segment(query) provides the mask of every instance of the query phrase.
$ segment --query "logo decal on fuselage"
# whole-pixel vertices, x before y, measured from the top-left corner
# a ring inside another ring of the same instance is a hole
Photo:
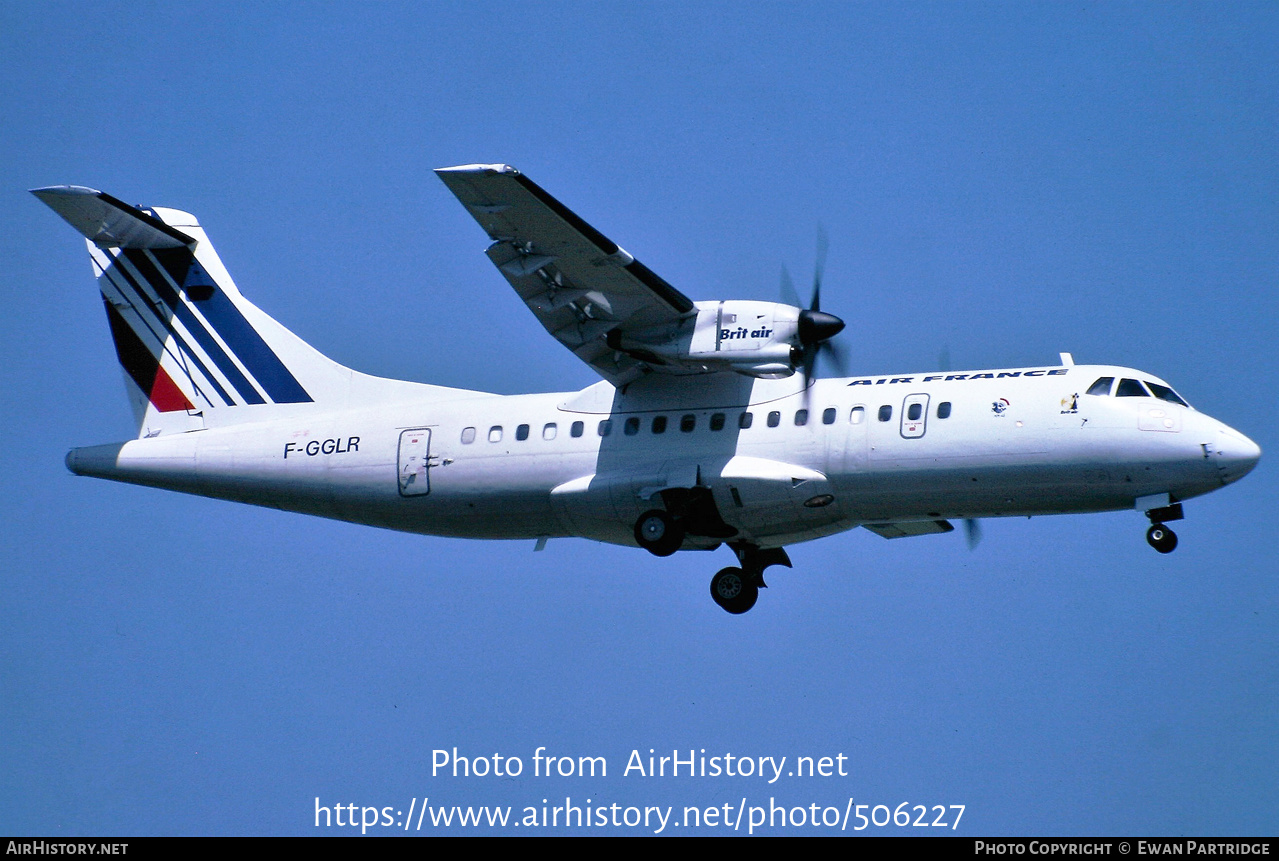
[[[918,382],[983,380],[1026,377],[1066,375],[1070,369],[1062,368],[983,372],[972,374],[968,373],[927,375],[919,378]],[[907,383],[916,383],[916,376],[868,378],[851,380],[849,386]]]

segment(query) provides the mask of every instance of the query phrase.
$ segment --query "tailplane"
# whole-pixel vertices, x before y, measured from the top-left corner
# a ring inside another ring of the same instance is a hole
[[[266,418],[268,406],[272,417],[288,406],[350,401],[354,382],[363,381],[376,390],[417,385],[360,375],[328,359],[244,298],[233,282],[195,217],[174,209],[133,207],[101,191],[75,186],[33,189],[33,193],[85,236],[141,437]]]

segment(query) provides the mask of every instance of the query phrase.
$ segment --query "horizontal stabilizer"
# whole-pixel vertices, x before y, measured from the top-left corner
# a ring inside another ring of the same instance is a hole
[[[883,537],[891,539],[929,534],[938,534],[951,532],[955,529],[952,524],[945,520],[918,521],[889,523],[862,524],[869,530]]]
[[[154,249],[195,247],[196,240],[140,209],[129,205],[106,193],[80,186],[55,186],[31,190],[33,194],[52,209],[85,237],[101,248]]]

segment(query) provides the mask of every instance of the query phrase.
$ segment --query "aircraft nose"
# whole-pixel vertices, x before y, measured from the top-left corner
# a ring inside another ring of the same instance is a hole
[[[1261,455],[1261,448],[1246,436],[1230,428],[1222,428],[1218,434],[1218,444],[1216,462],[1223,483],[1227,484],[1238,480],[1248,474],[1257,464]]]

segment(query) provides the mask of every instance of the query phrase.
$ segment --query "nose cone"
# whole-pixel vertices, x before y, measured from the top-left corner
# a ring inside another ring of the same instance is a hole
[[[1218,445],[1215,461],[1223,483],[1227,484],[1238,480],[1250,472],[1257,464],[1261,455],[1260,447],[1249,438],[1231,428],[1224,428],[1218,432]]]

